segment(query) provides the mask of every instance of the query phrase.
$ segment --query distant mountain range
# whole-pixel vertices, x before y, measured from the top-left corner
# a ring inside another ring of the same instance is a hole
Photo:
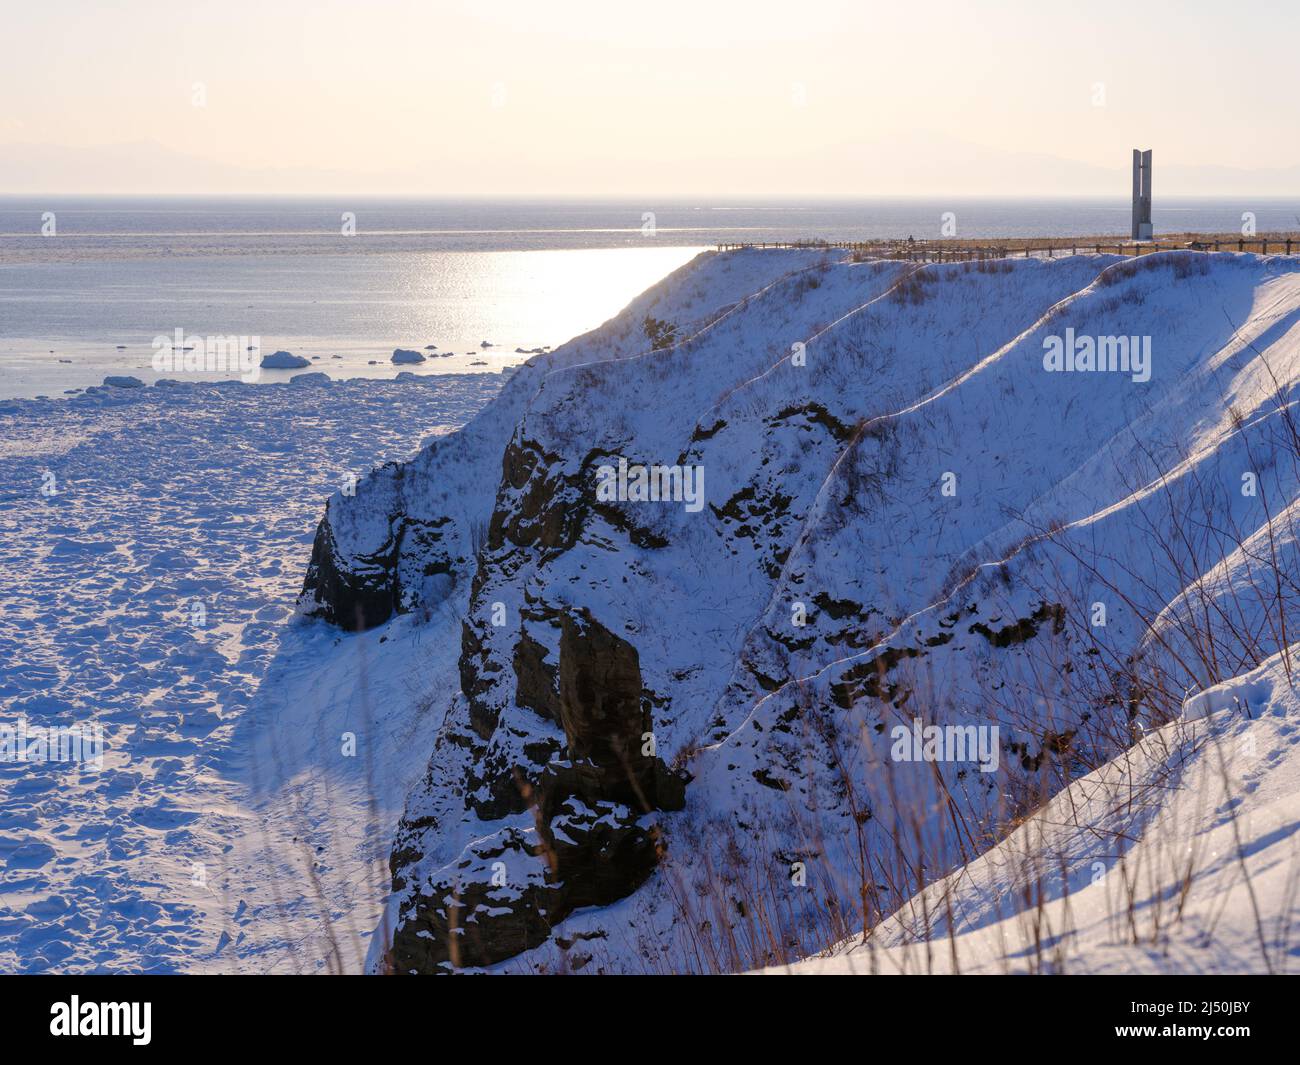
[[[646,191],[689,194],[876,195],[1046,196],[1127,194],[1129,145],[1117,146],[1111,166],[1034,152],[1013,152],[923,132],[907,136],[833,144],[814,154],[797,153],[773,160],[767,153],[698,160],[700,174],[734,174],[726,190],[692,185],[675,158],[650,158],[633,166],[627,159],[575,159],[573,179],[551,163],[542,172],[529,160],[511,158],[487,167],[439,160],[427,167],[401,170],[333,169],[304,166],[248,167],[179,151],[153,141],[81,146],[13,142],[0,145],[0,192],[29,194],[104,193],[244,193],[579,194],[627,191],[627,173],[633,170]],[[1155,196],[1284,196],[1300,193],[1300,166],[1255,169],[1178,162],[1165,157],[1155,143]]]

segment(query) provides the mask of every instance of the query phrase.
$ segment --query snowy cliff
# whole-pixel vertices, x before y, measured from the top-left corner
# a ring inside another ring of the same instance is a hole
[[[1300,365],[1300,264],[1284,258],[1159,254],[1135,260],[1101,256],[922,265],[804,251],[703,254],[595,331],[527,364],[468,426],[332,498],[317,534],[301,608],[348,628],[371,628],[399,615],[451,608],[463,615],[458,692],[430,736],[428,773],[410,795],[392,852],[393,896],[370,965],[403,972],[478,967],[557,971],[737,970],[793,961],[880,923],[928,885],[987,852],[1048,799],[1178,716],[1184,696],[1251,670],[1283,648],[1295,626],[1294,514],[1300,441],[1291,412]]]

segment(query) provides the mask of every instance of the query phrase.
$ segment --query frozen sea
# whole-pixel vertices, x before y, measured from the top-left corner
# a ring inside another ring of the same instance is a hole
[[[1124,233],[1129,221],[1125,200],[643,201],[552,201],[137,197],[0,197],[0,397],[58,396],[120,374],[149,381],[174,373],[153,371],[154,339],[176,335],[255,338],[263,354],[287,349],[333,377],[393,377],[401,368],[423,374],[499,371],[526,358],[524,352],[561,343],[612,316],[631,298],[705,247],[724,241],[854,240],[937,235],[945,211],[955,212],[961,237]],[[1234,201],[1161,200],[1154,215],[1158,232],[1238,229],[1243,205]],[[1260,230],[1294,228],[1299,210],[1289,201],[1251,201]],[[415,368],[390,363],[395,347],[427,350],[431,358]],[[286,381],[291,371],[267,371],[261,381]]]
[[[100,729],[102,762],[0,758],[0,972],[342,971],[358,969],[382,905],[387,845],[404,796],[428,756],[420,715],[446,696],[427,685],[425,673],[446,672],[459,644],[458,618],[349,637],[321,623],[288,625],[326,497],[376,464],[411,457],[424,440],[460,426],[496,394],[501,374],[446,374],[389,381],[254,385],[235,382],[89,391],[66,399],[0,401],[0,726],[32,736],[48,728]],[[365,665],[377,640],[412,640],[402,667],[368,679]],[[340,738],[348,730],[364,737],[357,758],[338,758]]]

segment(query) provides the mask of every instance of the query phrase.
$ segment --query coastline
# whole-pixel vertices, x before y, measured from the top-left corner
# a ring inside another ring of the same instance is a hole
[[[618,313],[631,300],[703,250],[695,247],[646,246],[620,250],[425,251],[375,256],[253,254],[235,257],[187,256],[0,266],[0,303],[6,311],[0,334],[0,396],[60,395],[72,389],[98,385],[108,376],[133,376],[147,383],[164,376],[215,380],[223,376],[169,373],[152,370],[153,342],[181,331],[191,337],[242,337],[257,341],[262,356],[286,349],[334,378],[393,378],[398,374],[497,373],[589,330]],[[398,347],[422,353],[424,362],[395,365],[391,358]],[[288,381],[295,371],[262,371],[261,382]],[[43,241],[46,249],[64,247],[62,236]]]

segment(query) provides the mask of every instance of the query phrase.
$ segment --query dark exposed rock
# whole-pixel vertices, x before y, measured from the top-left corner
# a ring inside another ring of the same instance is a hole
[[[519,493],[509,508],[499,508],[494,511],[488,533],[487,547],[494,552],[508,543],[517,547],[537,547],[553,550],[573,546],[585,519],[587,499],[577,483],[554,472],[562,466],[561,457],[547,453],[536,444],[516,437],[511,440],[503,458],[503,484]]]
[[[813,596],[813,602],[833,619],[840,620],[851,617],[860,619],[866,617],[871,611],[865,610],[861,604],[849,599],[834,599],[822,591]]]
[[[766,768],[755,770],[752,774],[753,778],[760,784],[765,787],[775,790],[783,791],[787,791],[791,788],[789,782],[780,779],[772,775]]]
[[[391,538],[382,553],[363,559],[364,567],[340,567],[329,523],[327,519],[318,525],[304,587],[304,595],[313,595],[326,605],[324,612],[326,619],[349,631],[369,628],[386,620],[396,612],[396,605],[400,597],[394,564],[398,543],[397,538]]]
[[[517,642],[514,663],[521,704],[559,720],[568,745],[534,775],[520,767],[488,764],[485,776],[467,781],[473,791],[485,786],[491,798],[475,807],[481,818],[502,817],[531,808],[537,828],[533,833],[511,828],[473,845],[406,904],[393,940],[391,963],[396,972],[434,972],[492,965],[545,942],[554,926],[579,907],[606,905],[630,894],[653,873],[662,847],[657,831],[645,815],[684,807],[685,776],[672,771],[652,752],[650,702],[645,700],[637,650],[583,611],[562,615],[557,690],[545,662],[545,648],[526,634]],[[395,891],[402,887],[401,869],[414,855],[395,852],[392,859]],[[475,732],[490,735],[496,723],[479,719]]]
[[[560,647],[560,716],[571,756],[577,760],[588,759],[600,766],[628,767],[629,774],[639,778],[643,760],[639,752],[650,725],[648,709],[641,704],[642,683],[637,649],[587,616],[564,615]]]
[[[981,635],[993,646],[1001,648],[1025,642],[1035,636],[1044,623],[1051,621],[1053,634],[1059,635],[1064,629],[1065,613],[1062,605],[1044,603],[1027,618],[1022,618],[1011,624],[996,630],[982,623],[971,624],[969,632]]]
[[[353,557],[346,563],[341,563],[327,507],[326,517],[318,525],[301,596],[316,605],[314,613],[348,631],[366,630],[384,622],[405,609],[403,583],[397,560],[403,552],[419,552],[426,560],[421,577],[453,572],[453,561],[440,551],[442,527],[450,522],[449,517],[426,522],[398,515],[391,515],[387,521],[389,532],[385,542],[373,553]]]
[[[632,522],[625,508],[606,503],[598,503],[592,506],[592,512],[598,514],[613,527],[622,531],[635,546],[647,549],[661,549],[668,546],[669,542],[666,538]]]
[[[819,403],[814,402],[799,406],[785,407],[770,419],[770,424],[776,425],[802,416],[808,423],[821,426],[830,432],[835,440],[842,443],[851,438],[854,429],[838,419]]]
[[[525,632],[516,644],[512,663],[517,680],[515,701],[519,706],[529,708],[547,719],[558,721],[560,717],[560,700],[555,666],[546,662],[547,649]]]
[[[847,670],[840,682],[834,685],[831,690],[836,705],[849,709],[859,697],[866,696],[884,700],[894,700],[902,689],[901,685],[887,680],[888,675],[903,659],[921,656],[922,652],[914,647],[887,648],[874,657]]]
[[[710,439],[728,425],[725,419],[719,419],[714,424],[707,428],[700,426],[696,428],[691,438],[692,442],[700,442]]]
[[[482,667],[485,656],[482,641],[472,625],[465,621],[462,625],[461,655],[459,661],[459,668],[462,690],[468,701],[470,725],[476,735],[483,740],[489,739],[495,730],[497,722],[497,711],[481,697],[491,688],[490,679]]]

